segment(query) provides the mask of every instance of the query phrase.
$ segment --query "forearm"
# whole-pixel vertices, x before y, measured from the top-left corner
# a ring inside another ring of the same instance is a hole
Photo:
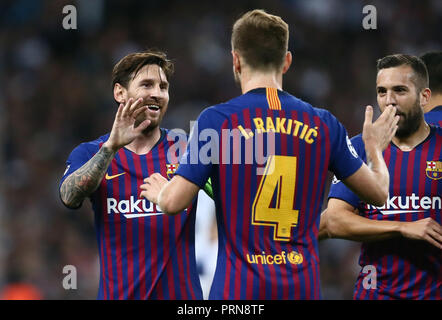
[[[326,222],[325,227],[322,233],[332,238],[338,238],[362,242],[376,241],[383,240],[399,236],[401,235],[401,222],[391,221],[383,221],[373,220],[360,216],[349,211],[342,211],[338,214],[331,212],[325,212],[323,215]]]
[[[330,234],[328,233],[327,224],[327,220],[326,222],[327,216],[324,211],[321,215],[320,222],[320,224],[318,234],[318,240],[320,241],[325,239],[330,238]]]
[[[380,191],[388,196],[390,178],[388,169],[382,154],[381,150],[374,148],[366,147],[367,163],[368,166],[374,176],[374,180],[377,184]]]
[[[162,187],[158,195],[158,204],[164,213],[170,215],[175,215],[181,212],[191,204],[193,200],[197,195],[200,189],[197,185],[178,175],[175,175],[169,182]]]
[[[103,145],[97,153],[87,162],[81,167],[66,178],[60,189],[60,193],[61,199],[66,206],[73,208],[80,206],[84,199],[94,192],[98,187],[106,172],[106,171],[116,152]]]

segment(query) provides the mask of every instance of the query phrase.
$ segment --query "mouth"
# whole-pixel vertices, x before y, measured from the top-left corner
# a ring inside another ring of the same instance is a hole
[[[148,109],[152,111],[159,111],[161,109],[160,106],[156,105],[148,105]]]
[[[399,116],[402,118],[406,117],[405,116],[405,114],[403,112],[396,110],[396,114],[394,115]]]

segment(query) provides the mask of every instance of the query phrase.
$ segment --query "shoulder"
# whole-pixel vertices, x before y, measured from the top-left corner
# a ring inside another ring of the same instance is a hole
[[[108,140],[110,134],[106,134],[94,140],[86,142],[84,142],[80,144],[75,148],[73,152],[76,151],[76,152],[95,153],[98,151],[103,143]]]
[[[201,112],[198,118],[198,122],[203,123],[208,122],[213,124],[217,124],[222,125],[220,124],[229,118],[231,114],[237,112],[238,110],[235,105],[229,102],[217,104],[206,108]]]
[[[350,139],[352,143],[352,144],[356,145],[360,145],[364,146],[364,143],[362,138],[362,134],[359,134],[355,136]]]

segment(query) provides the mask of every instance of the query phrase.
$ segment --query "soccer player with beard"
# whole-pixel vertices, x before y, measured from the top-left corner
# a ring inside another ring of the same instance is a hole
[[[429,77],[429,87],[431,90],[431,98],[429,103],[424,107],[425,117],[426,122],[430,124],[434,124],[442,126],[442,51],[435,51],[433,52],[429,52],[421,56],[421,58],[425,64],[427,68]]]
[[[98,299],[203,299],[197,271],[194,246],[195,220],[195,202],[175,218],[164,215],[159,206],[138,197],[141,191],[139,187],[145,178],[154,173],[158,173],[166,177],[174,174],[178,158],[173,159],[176,135],[160,127],[161,121],[167,109],[169,100],[169,80],[173,70],[173,63],[161,52],[149,51],[127,55],[115,65],[112,75],[113,97],[119,105],[111,132],[93,141],[80,144],[70,155],[67,161],[67,167],[60,184],[60,194],[62,202],[69,208],[78,208],[88,196],[93,206],[100,261],[100,278]]]
[[[367,108],[364,126],[364,138],[372,168],[366,166],[353,150],[345,129],[327,110],[318,109],[282,90],[282,77],[290,67],[292,56],[288,49],[288,26],[280,17],[269,14],[262,10],[254,10],[246,13],[234,23],[232,35],[232,65],[235,77],[239,82],[243,94],[227,102],[207,108],[200,115],[193,129],[186,153],[181,159],[177,173],[169,182],[157,174],[145,179],[142,195],[162,208],[167,214],[174,214],[188,205],[208,178],[212,179],[218,229],[218,260],[209,299],[321,299],[317,237],[321,207],[328,169],[340,177],[368,202],[382,204],[387,198],[389,175],[383,159],[381,146],[393,137],[398,119],[394,107],[390,107],[372,124],[372,107]]]
[[[442,229],[441,225],[442,165],[442,128],[426,124],[422,111],[429,101],[431,92],[428,88],[428,78],[425,66],[419,58],[407,55],[397,54],[378,59],[376,84],[377,100],[381,111],[390,106],[396,107],[400,120],[396,134],[383,153],[390,175],[389,197],[385,205],[381,207],[369,206],[342,183],[335,178],[331,187],[327,208],[321,216],[319,238],[340,238],[363,242],[359,262],[362,269],[357,279],[353,299],[442,299]],[[352,143],[361,157],[365,159],[364,143],[360,134],[352,139]]]

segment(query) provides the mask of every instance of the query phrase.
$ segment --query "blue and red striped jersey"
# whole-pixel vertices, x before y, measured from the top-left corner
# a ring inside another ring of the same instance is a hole
[[[314,108],[309,104],[283,91],[272,88],[258,88],[250,91],[225,103],[209,107],[201,113],[193,128],[186,152],[181,159],[177,174],[202,187],[210,176],[213,185],[218,227],[218,250],[217,265],[209,299],[321,299],[317,237],[321,209],[328,168],[342,178],[349,176],[361,167],[362,161],[352,149],[345,128],[328,111]]]
[[[98,299],[202,299],[202,292],[196,266],[195,249],[195,202],[180,214],[174,217],[167,216],[153,203],[139,196],[141,192],[140,186],[145,178],[153,173],[157,172],[169,178],[175,173],[179,157],[170,156],[175,137],[169,138],[169,131],[163,129],[161,138],[148,154],[138,155],[125,148],[119,150],[112,161],[98,189],[90,196],[95,216],[95,227],[98,245],[100,265],[100,277]],[[108,134],[94,141],[81,144],[73,150],[67,161],[68,168],[63,177],[60,184],[72,173],[94,156],[108,138]]]
[[[442,127],[442,106],[437,106],[430,111],[424,114],[425,119],[428,124],[432,124],[437,125]]]
[[[369,219],[410,222],[430,217],[441,224],[442,192],[442,128],[435,126],[430,126],[431,130],[428,138],[411,151],[407,152],[402,151],[392,143],[387,147],[383,154],[389,171],[390,177],[389,197],[385,205],[379,208],[367,205],[362,201],[340,181],[334,180],[330,190],[329,197],[342,199],[359,210],[361,216]],[[370,265],[376,268],[376,288],[364,286],[364,279],[367,275],[362,269],[355,283],[354,299],[442,299],[442,251],[427,242],[412,240],[405,238],[393,238],[381,241],[362,243],[359,263],[362,268]],[[352,139],[353,145],[364,160],[366,159],[364,144],[360,134]]]

